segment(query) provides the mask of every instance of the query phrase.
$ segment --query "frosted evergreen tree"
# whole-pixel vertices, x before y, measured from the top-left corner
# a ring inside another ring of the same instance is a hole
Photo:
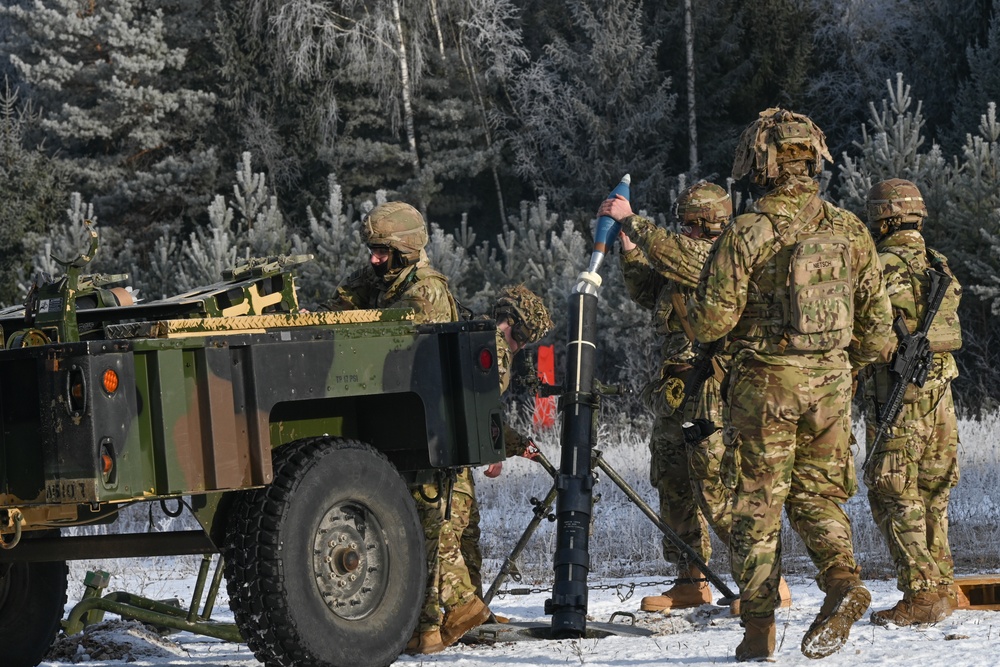
[[[80,193],[71,193],[69,204],[58,221],[54,223],[46,234],[33,233],[28,236],[26,242],[32,245],[34,252],[31,271],[23,276],[19,286],[23,295],[38,274],[43,274],[45,280],[56,279],[65,273],[64,267],[59,263],[73,260],[90,247],[90,236],[87,229],[88,223],[100,233],[98,226],[93,204],[84,200]],[[100,247],[94,261],[88,268],[86,272],[98,272],[96,260],[102,253]],[[105,246],[103,255],[109,254]]]
[[[512,90],[513,110],[504,134],[515,152],[515,166],[519,174],[545,195],[552,206],[564,211],[592,210],[625,173],[633,174],[633,192],[641,192],[654,209],[666,204],[666,159],[677,122],[674,117],[675,98],[669,79],[658,71],[656,60],[658,44],[643,33],[640,3],[635,0],[612,0],[606,3],[593,0],[574,0],[566,4],[577,33],[573,41],[557,36],[545,49],[544,56],[521,73]]]
[[[191,81],[204,80],[208,72],[192,72],[187,62],[188,50],[170,43],[163,5],[178,13],[178,5],[201,5],[195,0],[160,2],[153,0],[111,0],[99,3],[81,3],[76,0],[39,0],[0,6],[0,16],[13,24],[4,49],[27,95],[44,114],[41,124],[48,150],[57,156],[72,180],[72,185],[93,203],[107,223],[128,226],[133,237],[140,237],[153,222],[191,220],[203,211],[219,167],[213,150],[201,143],[216,111],[214,94],[191,86]]]
[[[1000,406],[1000,330],[996,325],[996,317],[1000,310],[1000,168],[1000,132],[995,103],[990,103],[985,114],[981,118],[977,133],[967,135],[965,144],[955,166],[954,183],[947,201],[944,233],[954,239],[955,250],[949,257],[952,266],[967,289],[960,308],[963,333],[963,350],[956,356],[961,374],[956,383],[956,390],[961,392],[963,408],[975,411],[992,411]]]
[[[310,207],[306,209],[308,228],[301,237],[294,237],[295,254],[313,254],[315,259],[297,269],[300,305],[314,311],[331,297],[333,290],[347,278],[363,261],[367,261],[368,254],[360,236],[360,215],[356,215],[352,206],[344,203],[342,189],[334,175],[330,174],[327,179],[327,195],[324,207],[318,218]],[[379,192],[379,198],[384,202],[384,192]]]
[[[855,148],[860,154],[853,156],[845,155],[840,176],[842,202],[863,215],[863,203],[870,185],[881,179],[899,177],[914,181],[922,191],[929,213],[923,225],[923,235],[928,245],[944,253],[957,277],[967,290],[959,309],[963,332],[963,348],[956,355],[961,374],[954,384],[957,399],[962,409],[976,411],[988,405],[991,396],[1000,395],[1000,340],[990,309],[996,298],[998,264],[996,245],[1000,204],[1000,127],[996,120],[995,104],[982,117],[976,135],[968,134],[961,154],[948,162],[938,146],[926,146],[922,132],[924,122],[918,105],[914,112],[909,90],[899,76],[880,112],[871,104],[871,118]]]
[[[177,279],[178,292],[185,292],[201,285],[207,285],[219,282],[225,269],[235,266],[239,255],[233,228],[234,212],[221,195],[217,194],[209,208],[209,224],[190,233],[189,237],[181,252],[183,261],[179,268]]]
[[[818,61],[816,69],[807,83],[807,95],[815,111],[811,116],[826,132],[835,155],[865,120],[865,106],[858,101],[877,99],[883,94],[886,80],[892,78],[905,63],[909,40],[900,40],[900,35],[910,35],[916,30],[913,3],[908,0],[812,0],[816,21],[812,38]]]
[[[17,90],[6,85],[0,99],[0,305],[11,305],[23,296],[17,285],[30,266],[34,239],[61,217],[65,203],[64,180],[55,164],[40,148],[26,148],[28,134],[37,117],[29,105],[21,104]]]
[[[498,191],[499,177],[489,176],[499,156],[487,120],[492,97],[485,87],[517,57],[517,44],[510,29],[511,3],[507,0],[438,0],[428,3],[406,3],[399,0],[316,2],[307,1],[241,0],[220,5],[221,47],[225,63],[223,73],[244,141],[268,172],[284,206],[322,208],[327,175],[336,172],[344,196],[355,206],[374,197],[376,190],[385,189],[393,199],[406,199],[426,211],[444,210],[457,220],[462,210],[483,205],[477,193],[485,184],[489,191]]]
[[[270,191],[264,174],[253,170],[250,152],[244,152],[237,164],[231,202],[221,195],[216,195],[208,209],[209,225],[192,231],[181,252],[185,260],[178,282],[184,290],[219,281],[224,270],[250,258],[286,255],[292,251],[294,239],[287,228],[276,198]],[[169,252],[161,247],[161,252]]]
[[[970,45],[966,52],[970,76],[959,83],[952,118],[952,130],[949,134],[958,138],[956,144],[960,143],[968,129],[975,125],[978,117],[991,101],[1000,101],[1000,0],[993,0],[988,32],[980,43]]]
[[[888,97],[882,99],[879,107],[869,101],[869,120],[861,128],[861,140],[854,142],[854,155],[844,152],[839,168],[839,188],[840,204],[852,210],[864,219],[864,206],[868,191],[875,182],[890,178],[901,178],[913,181],[921,190],[928,208],[930,221],[940,220],[949,191],[951,172],[939,146],[935,144],[928,145],[924,132],[925,123],[919,100],[915,106],[910,86],[904,82],[903,74],[897,74],[894,82],[890,80],[885,81]],[[928,225],[928,232],[934,240],[933,225]]]
[[[997,118],[996,104],[991,102],[981,119],[976,135],[968,135],[960,157],[959,169],[949,196],[946,210],[950,221],[954,221],[965,242],[958,246],[961,254],[957,259],[976,282],[969,285],[970,291],[986,299],[991,305],[992,315],[1000,314],[1000,123]]]

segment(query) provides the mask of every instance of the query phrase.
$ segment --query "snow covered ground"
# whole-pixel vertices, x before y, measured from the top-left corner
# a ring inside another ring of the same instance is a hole
[[[637,625],[655,631],[651,636],[610,636],[598,639],[505,641],[503,634],[497,642],[454,646],[435,656],[401,656],[397,665],[422,665],[520,667],[531,665],[577,665],[600,666],[671,665],[704,666],[734,661],[733,653],[743,634],[738,619],[729,615],[727,608],[708,605],[667,615],[636,612],[640,598],[658,589],[640,586],[651,579],[637,578],[617,580],[591,580],[591,584],[622,585],[618,588],[592,590],[588,617],[600,628],[615,611],[634,612]],[[867,615],[857,624],[847,645],[838,653],[819,662],[807,659],[799,652],[800,639],[819,608],[823,596],[810,579],[790,577],[794,605],[779,611],[775,661],[784,665],[820,665],[827,667],[904,664],[913,667],[992,667],[1000,662],[1000,612],[958,610],[946,621],[929,627],[887,629],[871,625]],[[46,667],[59,667],[71,662],[85,662],[92,667],[190,665],[200,667],[251,667],[258,664],[245,646],[182,633],[163,639],[148,633],[138,624],[124,623],[109,614],[107,624],[90,629],[82,636],[65,639],[55,646],[60,658],[40,663]],[[550,622],[542,611],[547,592],[496,599],[491,608],[515,622]],[[898,596],[892,581],[867,581],[873,595],[873,609],[891,606]],[[162,594],[186,596],[195,582],[190,575],[163,583]],[[223,601],[215,620],[233,620]],[[616,621],[628,623],[628,617],[618,617]],[[633,595],[623,602],[618,595]]]
[[[616,612],[634,612],[637,625],[655,631],[651,636],[615,636],[558,641],[530,639],[508,642],[506,630],[497,641],[455,646],[433,656],[401,656],[398,665],[526,667],[533,665],[586,665],[623,667],[627,665],[714,665],[733,661],[733,653],[743,634],[737,618],[728,616],[728,608],[708,606],[667,616],[636,612],[642,596],[659,593],[672,575],[659,556],[659,534],[622,493],[602,476],[591,543],[590,620],[600,627]],[[779,611],[775,661],[784,665],[820,665],[827,667],[904,664],[910,667],[991,667],[1000,664],[1000,611],[957,611],[948,619],[932,627],[889,629],[872,626],[865,614],[842,651],[817,663],[799,653],[800,640],[817,612],[823,597],[811,579],[813,569],[797,536],[785,530],[783,567],[793,592],[793,607]],[[996,496],[1000,483],[1000,450],[995,445],[1000,428],[1000,412],[981,421],[959,421],[962,480],[952,495],[950,537],[958,575],[993,574],[1000,565]],[[189,665],[200,667],[251,667],[258,664],[245,646],[183,633],[162,639],[109,614],[106,626],[92,628],[82,635],[60,640],[43,666],[52,667],[84,662],[95,667]],[[543,497],[552,483],[535,463],[517,458],[504,464],[504,474],[494,481],[479,476],[477,489],[483,516],[484,576],[487,584],[531,517],[530,497]],[[124,590],[156,599],[176,597],[187,605],[194,586],[198,557],[71,563],[70,604],[80,597],[84,571],[99,567],[113,574],[110,590]],[[854,526],[855,551],[873,595],[873,610],[892,606],[898,598],[884,544],[874,526],[863,488],[846,506]],[[602,425],[601,444],[613,466],[651,503],[655,495],[647,482],[646,432],[635,424],[609,419]],[[551,584],[555,524],[543,522],[519,562],[525,581],[503,587],[543,589]],[[550,624],[543,607],[548,591],[523,596],[507,595],[493,600],[492,610],[517,622]],[[717,548],[710,565],[733,588],[723,549]],[[535,433],[538,444],[557,462],[557,434]],[[223,590],[212,618],[232,622]],[[856,426],[859,441],[864,433]]]

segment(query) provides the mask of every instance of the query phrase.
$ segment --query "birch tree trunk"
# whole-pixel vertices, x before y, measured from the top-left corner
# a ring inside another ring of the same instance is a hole
[[[418,153],[412,105],[408,62],[400,9],[400,0],[392,0],[392,9],[398,40],[398,60],[400,69],[401,95],[403,107],[404,125],[408,143],[412,157],[411,161],[414,171],[414,176],[419,178],[421,171],[421,167]],[[419,208],[423,211],[426,205],[421,200]]]
[[[438,48],[441,59],[445,60],[445,49],[442,30],[441,27],[437,0],[430,0],[430,8],[433,25],[437,34]]]
[[[692,0],[685,0],[685,32],[687,79],[687,105],[689,132],[689,170],[695,177],[698,172],[698,154],[697,121],[695,90],[694,36]]]

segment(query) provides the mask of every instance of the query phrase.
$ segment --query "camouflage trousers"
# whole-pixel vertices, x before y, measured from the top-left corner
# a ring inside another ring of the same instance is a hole
[[[680,412],[657,416],[654,422],[650,442],[650,483],[658,492],[660,518],[707,563],[711,555],[709,525],[724,544],[728,544],[731,519],[732,492],[722,484],[720,470],[724,451],[721,430],[694,445],[685,444],[682,426],[685,419]],[[717,383],[712,379],[705,384],[712,383],[691,412],[719,424],[721,419]],[[664,537],[662,545],[664,559],[685,571],[688,566],[688,558],[672,543]]]
[[[855,467],[850,447],[850,405],[851,375],[847,369],[806,369],[790,366],[769,365],[753,359],[733,365],[726,407],[727,445],[738,448],[740,461],[733,511],[730,551],[734,579],[740,590],[743,617],[762,617],[774,612],[778,601],[778,586],[780,577],[782,508],[786,513],[792,527],[801,538],[818,571],[817,580],[821,589],[826,591],[825,574],[833,567],[859,572],[853,553],[851,524],[841,505],[856,491]]]
[[[887,544],[896,569],[898,590],[911,594],[954,583],[954,568],[948,537],[948,506],[951,490],[959,481],[957,454],[958,440],[956,416],[949,382],[921,392],[916,402],[904,404],[894,432],[872,456],[864,476],[873,517]],[[873,406],[869,404],[867,430],[868,441],[874,438]]]
[[[445,518],[446,504],[443,499],[434,500],[439,492],[437,485],[425,485],[413,490],[413,495],[424,532],[428,572],[425,599],[416,630],[421,633],[440,629],[445,613],[461,605],[472,601],[475,594],[461,550],[462,535],[469,518],[473,497],[457,490],[452,492],[450,520]],[[467,469],[460,474],[470,474]]]
[[[481,574],[483,557],[480,543],[481,535],[479,506],[475,494],[470,470],[470,487],[472,491],[472,500],[467,521],[464,529],[461,534],[461,553],[466,565],[472,587],[479,598],[483,598],[484,593]]]

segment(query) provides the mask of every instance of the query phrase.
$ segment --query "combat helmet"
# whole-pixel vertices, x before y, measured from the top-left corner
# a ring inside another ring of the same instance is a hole
[[[756,184],[763,185],[776,178],[783,172],[788,172],[798,168],[794,164],[800,164],[804,174],[814,177],[822,171],[824,160],[833,161],[826,144],[824,133],[807,116],[779,108],[770,108],[760,112],[759,117],[744,130],[737,143],[732,174],[733,178],[738,179],[749,173]]]
[[[689,226],[697,225],[701,227],[703,234],[707,236],[718,236],[730,222],[733,212],[731,198],[724,188],[707,181],[699,181],[686,189],[676,199],[674,211],[676,216],[682,225]]]
[[[522,285],[502,288],[493,307],[493,317],[498,323],[507,319],[510,323],[512,337],[519,345],[523,346],[539,341],[554,326],[542,299],[530,290]]]
[[[416,263],[420,258],[421,252],[428,242],[427,226],[421,214],[412,206],[403,202],[386,202],[376,207],[363,218],[361,226],[361,239],[369,248],[386,247],[392,250],[392,255],[388,269],[390,272]]]
[[[908,180],[894,178],[881,181],[872,186],[867,194],[866,209],[869,227],[876,238],[881,238],[901,228],[922,230],[923,221],[928,213],[922,196],[916,185]]]

